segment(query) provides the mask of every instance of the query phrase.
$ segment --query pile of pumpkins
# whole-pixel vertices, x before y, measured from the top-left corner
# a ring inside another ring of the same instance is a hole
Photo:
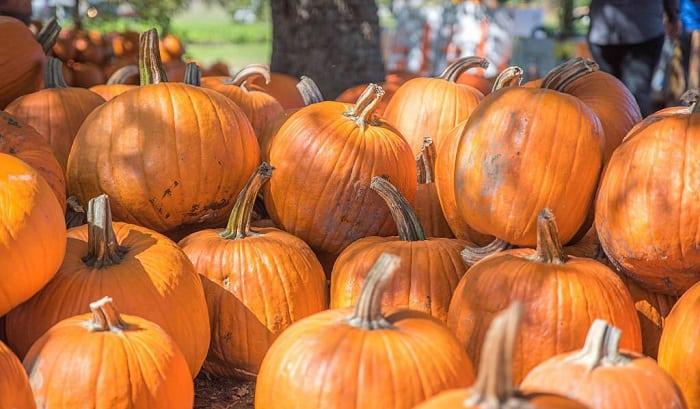
[[[575,59],[558,66],[540,80],[521,85],[522,69],[507,67],[486,93],[457,81],[468,70],[489,64],[472,56],[455,61],[437,78],[386,77],[391,93],[376,84],[347,91],[353,102],[326,101],[310,78],[298,80],[254,64],[231,76],[203,76],[196,64],[186,64],[182,82],[169,81],[155,29],[138,38],[138,66],[121,72],[139,77],[139,85],[109,83],[94,91],[67,86],[60,60],[46,56],[58,36],[58,25],[50,22],[36,37],[20,22],[0,16],[0,54],[0,340],[0,408],[187,408],[193,405],[193,378],[202,370],[211,376],[256,380],[255,408],[581,408],[700,409],[700,242],[700,107],[696,91],[687,93],[688,106],[667,108],[643,120],[629,90],[589,60]]]

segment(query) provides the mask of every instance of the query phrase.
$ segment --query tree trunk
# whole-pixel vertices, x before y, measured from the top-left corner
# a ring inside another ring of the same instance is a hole
[[[286,73],[296,77],[303,75],[309,76],[317,83],[327,99],[334,98],[344,90],[358,84],[372,82],[383,82],[385,74],[380,45],[380,32],[376,3],[372,0],[271,0],[271,7],[273,26],[273,46],[271,67],[272,71]]]

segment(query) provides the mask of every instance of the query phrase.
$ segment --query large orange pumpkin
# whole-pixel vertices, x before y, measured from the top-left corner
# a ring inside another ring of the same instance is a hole
[[[424,400],[446,389],[468,386],[473,382],[473,371],[469,358],[445,326],[423,313],[405,310],[386,315],[382,312],[381,301],[384,290],[399,262],[399,257],[384,253],[377,261],[368,275],[354,312],[349,309],[335,309],[317,313],[294,324],[279,336],[265,357],[257,380],[255,407],[259,409],[276,408],[336,409],[377,408],[409,409]]]
[[[468,389],[446,391],[427,401],[417,406],[416,409],[515,409],[519,408],[528,409],[587,409],[584,405],[561,396],[547,393],[525,393],[517,389],[513,384],[514,351],[517,347],[518,332],[523,314],[523,306],[518,303],[513,303],[505,310],[500,312],[495,316],[486,333],[479,365],[479,369],[475,385]]]
[[[109,200],[103,195],[90,201],[88,209],[88,224],[71,229],[68,234],[68,242],[63,263],[55,277],[40,292],[7,315],[5,324],[8,343],[19,356],[24,356],[35,341],[55,324],[64,319],[85,312],[89,302],[109,292],[125,312],[145,318],[161,326],[176,342],[185,356],[192,374],[196,375],[204,361],[209,345],[210,334],[207,308],[201,281],[187,257],[177,245],[162,235],[142,227],[121,223],[112,223]]]
[[[0,109],[4,109],[10,102],[23,95],[31,93],[40,89],[42,82],[42,75],[44,67],[45,53],[51,50],[60,30],[55,18],[50,21],[35,38],[33,34],[25,24],[18,20],[10,17],[0,16],[0,33],[2,33],[2,41],[0,41],[0,67],[2,67],[2,76],[0,76]]]
[[[388,207],[369,188],[372,176],[386,176],[410,202],[416,192],[416,166],[409,145],[395,130],[380,119],[373,116],[374,109],[383,96],[382,88],[372,84],[354,105],[330,101],[310,105],[293,114],[276,134],[270,152],[270,163],[276,167],[276,176],[270,182],[265,192],[265,204],[276,226],[306,241],[328,265],[348,245],[359,238],[375,235],[384,236],[396,233]]]
[[[0,408],[7,409],[32,409],[36,408],[32,392],[27,375],[20,361],[6,345],[0,342],[0,395],[3,399],[0,403]]]
[[[375,176],[370,186],[380,196],[385,200],[394,218],[400,236],[362,238],[353,243],[342,252],[335,263],[331,276],[331,308],[342,308],[354,306],[358,299],[367,274],[373,262],[384,252],[396,255],[401,259],[400,266],[385,290],[381,305],[386,308],[405,308],[425,312],[445,323],[450,300],[453,292],[467,268],[459,254],[465,244],[463,240],[426,237],[422,226],[410,205],[396,188],[389,182],[381,177]]]
[[[211,321],[212,342],[204,368],[206,372],[221,376],[254,377],[267,350],[277,336],[293,322],[327,308],[325,281],[323,269],[310,248],[301,240],[283,231],[273,228],[251,228],[250,224],[253,205],[259,189],[272,175],[272,168],[264,162],[251,177],[238,197],[226,229],[205,230],[192,234],[181,241],[180,245],[202,277]]]
[[[434,163],[436,155],[434,144],[431,138],[425,138],[422,150],[417,159],[417,165],[418,183],[415,201],[415,208],[416,214],[428,237],[438,237],[453,238],[454,236],[446,220],[439,199],[435,179],[435,167]]]
[[[521,384],[522,389],[531,392],[557,393],[586,404],[592,409],[686,409],[686,404],[680,391],[672,378],[661,369],[654,360],[634,352],[620,351],[619,347],[621,331],[602,320],[595,320],[591,327],[582,349],[556,356],[542,363],[529,372]]]
[[[62,209],[51,188],[35,169],[16,157],[0,153],[0,230],[0,296],[0,315],[4,315],[19,304],[24,302],[46,285],[60,267],[66,248],[66,233]]]
[[[419,154],[422,147],[424,136],[431,136],[438,151],[443,141],[452,129],[461,122],[468,119],[483,97],[483,93],[470,86],[456,83],[458,76],[469,68],[479,67],[486,68],[489,64],[485,59],[477,57],[466,57],[456,61],[447,67],[443,73],[437,78],[415,78],[404,83],[396,92],[386,108],[384,115],[386,121],[397,128],[410,144],[415,157]]]
[[[615,266],[646,288],[653,291],[678,296],[700,279],[700,236],[696,234],[694,226],[700,224],[700,180],[693,175],[700,172],[700,164],[696,159],[700,153],[700,105],[694,104],[688,109],[668,111],[659,115],[653,115],[636,127],[625,141],[612,155],[601,183],[596,204],[595,223],[603,249]]]
[[[66,208],[66,188],[64,175],[60,165],[57,161],[50,146],[45,142],[43,138],[35,129],[3,111],[0,111],[0,152],[16,156],[35,169],[46,181],[53,191],[62,209]]]
[[[105,102],[103,98],[87,89],[68,87],[63,77],[61,61],[52,57],[48,57],[43,90],[20,97],[7,106],[6,111],[29,124],[39,132],[51,146],[63,170],[65,170],[70,150],[74,139],[83,122],[94,109]]]
[[[260,76],[251,78],[250,83],[251,88],[257,90],[266,92],[277,100],[285,110],[290,109],[298,109],[306,106],[303,98],[297,87],[299,79],[287,74],[275,72],[271,72],[269,81]]]
[[[199,228],[220,225],[226,221],[236,196],[260,161],[259,148],[250,124],[243,113],[233,102],[213,91],[181,83],[167,83],[158,60],[157,33],[152,29],[142,37],[141,86],[116,97],[95,110],[85,122],[77,136],[70,155],[67,174],[69,192],[77,196],[82,204],[102,193],[110,195],[115,219],[140,225],[179,238]]]
[[[105,297],[88,305],[92,313],[72,317],[58,323],[39,339],[29,352],[24,361],[36,401],[41,408],[63,409],[86,408],[174,409],[192,408],[194,395],[193,385],[184,356],[175,343],[158,325],[137,316],[119,314],[111,298]],[[104,290],[108,292],[111,288],[107,285]]]
[[[278,101],[272,96],[262,91],[252,90],[248,88],[247,83],[251,77],[260,76],[265,77],[268,82],[270,78],[269,67],[258,64],[253,64],[244,68],[236,74],[233,78],[225,77],[204,77],[201,81],[201,85],[206,88],[212,89],[222,94],[228,98],[241,108],[251,123],[260,143],[261,141],[261,135],[268,124],[285,111]]]
[[[534,366],[555,355],[570,351],[583,343],[588,328],[596,318],[606,319],[623,330],[622,346],[634,351],[641,351],[642,346],[639,320],[631,296],[620,279],[606,266],[592,259],[569,257],[563,252],[552,213],[546,208],[538,217],[538,242],[536,250],[528,249],[507,250],[488,257],[473,265],[462,278],[453,296],[449,309],[448,324],[471,356],[478,359],[485,332],[493,318],[494,312],[514,301],[522,301],[526,309],[521,341],[515,353],[515,379],[518,383]]]
[[[126,65],[116,70],[108,80],[106,84],[92,86],[89,90],[101,96],[105,101],[109,101],[115,97],[137,87],[133,83],[134,78],[138,84],[139,75],[138,66],[131,64],[133,65]]]

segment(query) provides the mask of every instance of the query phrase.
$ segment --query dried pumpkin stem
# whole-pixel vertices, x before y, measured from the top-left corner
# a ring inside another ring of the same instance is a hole
[[[484,246],[468,245],[460,252],[460,254],[465,263],[470,266],[487,257],[513,247],[512,245],[505,241],[500,239],[494,239],[492,242]]]
[[[255,200],[262,185],[269,180],[272,175],[274,168],[264,161],[249,179],[238,196],[235,204],[229,218],[226,228],[220,235],[223,239],[242,239],[254,235],[250,228],[252,214]]]
[[[628,363],[630,359],[620,354],[619,350],[619,346],[621,335],[621,331],[604,320],[596,319],[591,326],[588,332],[583,348],[577,353],[566,359],[566,362],[573,362],[583,365],[590,371],[602,365],[614,366]]]
[[[543,80],[541,88],[551,89],[562,92],[573,82],[598,70],[599,68],[597,63],[589,59],[577,58],[558,69],[556,68],[549,73]]]
[[[369,330],[395,328],[392,324],[386,320],[381,310],[381,300],[386,286],[389,282],[393,274],[398,267],[401,259],[398,256],[387,253],[382,253],[372,267],[367,275],[358,298],[354,314],[348,320],[348,324],[354,327]]]
[[[421,151],[416,160],[417,166],[417,178],[418,184],[428,184],[434,182],[434,164],[436,155],[435,148],[432,138],[428,137],[424,137]]]
[[[558,231],[554,216],[550,209],[546,208],[539,213],[537,221],[537,248],[534,260],[539,262],[553,264],[563,264],[567,261],[567,257],[559,238]]]
[[[354,120],[359,126],[363,127],[372,120],[372,116],[378,105],[384,95],[384,91],[381,86],[372,83],[367,86],[356,102],[344,115]]]
[[[243,87],[246,82],[251,78],[255,77],[260,76],[265,80],[265,84],[269,84],[271,80],[270,68],[266,65],[262,64],[250,64],[243,68],[235,74],[233,78],[225,82],[227,84],[239,86]]]
[[[197,86],[201,86],[201,72],[197,64],[193,62],[188,62],[186,66],[184,78],[184,83],[190,85]]]
[[[456,82],[460,75],[469,69],[479,67],[485,69],[489,67],[489,62],[484,58],[473,56],[458,59],[449,65],[445,69],[438,78],[451,82]]]
[[[63,75],[63,65],[62,61],[56,58],[52,57],[47,57],[45,70],[44,75],[44,85],[45,89],[64,88],[68,88]]]
[[[45,25],[36,36],[37,42],[41,45],[43,50],[46,55],[51,51],[59,35],[61,28],[57,21],[57,19],[54,15]]]
[[[122,320],[120,315],[114,304],[112,297],[105,297],[89,304],[90,309],[93,315],[90,324],[90,329],[93,331],[108,331],[121,332],[127,328],[127,324]]]
[[[131,65],[126,65],[116,70],[110,77],[107,82],[107,85],[124,84],[128,84],[128,79],[134,76],[139,74],[138,66],[134,64],[129,64]]]
[[[110,203],[107,195],[103,194],[90,200],[88,204],[87,218],[88,224],[88,253],[82,259],[85,264],[96,269],[120,263],[127,251],[126,247],[120,246],[117,240],[113,229]]]
[[[411,206],[398,189],[386,179],[382,177],[376,176],[372,178],[370,186],[386,203],[389,208],[398,230],[401,241],[421,241],[426,239],[425,234],[419,220]]]
[[[523,314],[523,307],[521,303],[515,302],[505,310],[499,313],[493,320],[488,328],[482,348],[477,378],[470,391],[470,397],[464,402],[466,407],[488,407],[499,408],[510,400],[515,397],[515,389],[513,383],[513,357],[519,329]]]
[[[139,42],[139,65],[140,83],[142,86],[156,84],[163,82],[167,82],[167,76],[160,57],[159,44],[159,39],[157,29],[153,28],[141,34]]]
[[[305,106],[312,105],[310,104],[321,102],[324,100],[322,93],[317,84],[310,78],[306,76],[302,76],[299,82],[296,87],[302,97]]]
[[[492,89],[492,93],[500,89],[513,86],[518,86],[521,84],[523,76],[523,71],[521,67],[515,66],[511,66],[502,71],[497,77],[494,83]]]
[[[692,113],[696,113],[700,112],[700,105],[697,103],[700,98],[700,90],[696,89],[689,89],[681,96],[681,100],[689,105],[689,111]]]

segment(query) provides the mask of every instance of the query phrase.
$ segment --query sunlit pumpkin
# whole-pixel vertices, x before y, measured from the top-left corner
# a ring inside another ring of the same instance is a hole
[[[108,101],[125,92],[135,88],[138,83],[139,75],[138,67],[135,65],[125,65],[114,72],[110,78],[108,79],[106,84],[91,86],[90,90],[99,95],[106,101]]]

